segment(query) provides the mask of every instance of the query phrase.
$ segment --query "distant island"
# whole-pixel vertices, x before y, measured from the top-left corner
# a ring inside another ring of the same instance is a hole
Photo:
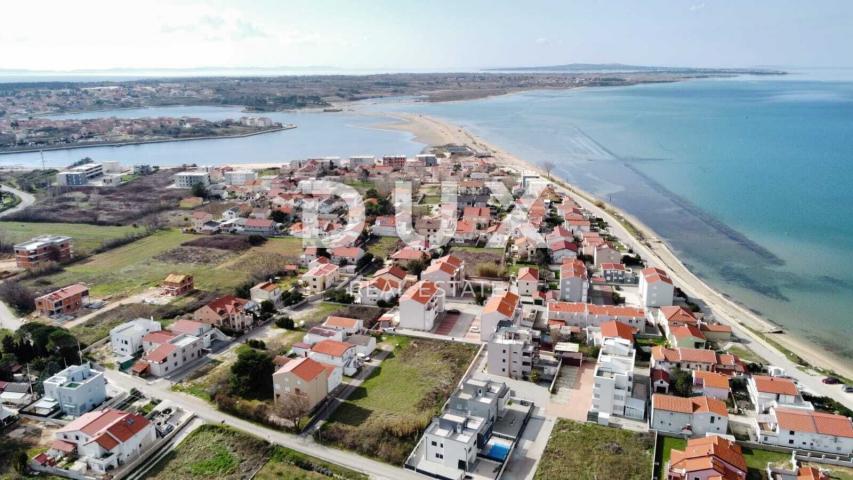
[[[603,72],[616,73],[652,73],[686,75],[714,75],[718,76],[725,75],[783,75],[787,73],[781,70],[758,68],[706,68],[684,67],[649,66],[633,65],[617,63],[594,64],[584,63],[567,64],[544,66],[530,66],[495,68],[486,69],[486,71],[521,72],[561,72],[584,73],[599,73]]]

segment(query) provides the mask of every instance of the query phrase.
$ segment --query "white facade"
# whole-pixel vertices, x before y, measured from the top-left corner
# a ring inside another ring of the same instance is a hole
[[[165,343],[160,344],[152,343],[143,358],[148,363],[150,374],[157,377],[162,377],[171,374],[178,370],[187,363],[202,357],[203,342],[200,338],[190,335],[179,335],[172,338]]]
[[[643,418],[644,409],[635,412],[636,408],[626,410],[633,393],[633,372],[636,353],[629,341],[619,338],[607,338],[603,342],[599,355],[594,375],[593,397],[591,411],[619,416],[626,416],[634,418]]]
[[[399,328],[429,331],[433,329],[437,316],[444,311],[444,295],[440,288],[431,282],[421,281],[409,288],[399,301]]]
[[[62,412],[71,416],[78,416],[91,410],[106,400],[106,381],[102,373],[91,369],[89,364],[70,366],[44,381],[44,397],[53,399],[57,401]]]
[[[531,372],[534,353],[531,331],[523,328],[510,328],[500,328],[489,342],[487,349],[487,369],[488,373],[517,379],[526,378]]]
[[[650,419],[650,427],[657,431],[694,436],[704,436],[708,434],[723,434],[727,433],[728,415],[725,411],[725,403],[718,400],[705,397],[682,398],[659,394],[653,394],[652,411]],[[714,409],[706,408],[707,404],[717,402]]]
[[[142,338],[149,333],[160,331],[162,328],[160,323],[149,319],[139,318],[114,327],[110,332],[110,340],[113,353],[120,356],[134,355],[143,349],[143,345]]]
[[[784,447],[809,450],[846,455],[853,454],[853,426],[850,419],[842,416],[816,412],[800,409],[778,408],[771,408],[769,414],[758,415],[754,425],[756,437],[760,443]]]
[[[78,458],[85,462],[88,468],[99,473],[104,473],[136,458],[156,441],[156,432],[153,424],[141,416],[111,409],[87,413],[56,432],[55,439],[75,445]]]
[[[639,277],[639,289],[643,306],[648,307],[653,307],[668,306],[673,304],[674,287],[672,282],[664,272],[658,269],[644,269]]]
[[[240,186],[244,185],[257,179],[257,172],[253,170],[234,170],[230,171],[226,171],[223,176],[225,183],[229,185]]]
[[[184,171],[186,172],[181,172],[174,175],[175,186],[179,188],[192,188],[194,185],[199,184],[206,186],[210,184],[210,176],[208,172],[198,171]]]

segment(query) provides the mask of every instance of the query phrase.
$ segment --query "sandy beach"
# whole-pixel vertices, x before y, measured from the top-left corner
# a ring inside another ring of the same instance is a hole
[[[711,287],[691,272],[677,257],[665,242],[639,220],[575,187],[562,182],[565,188],[558,186],[570,194],[580,203],[596,215],[606,219],[620,238],[628,239],[629,246],[642,255],[650,265],[667,269],[675,282],[689,295],[704,301],[717,319],[732,326],[739,337],[748,339],[776,352],[780,351],[754,331],[772,335],[772,339],[813,366],[833,371],[848,378],[853,377],[853,371],[844,360],[820,347],[785,333],[768,333],[779,331],[779,327],[733,301]],[[377,128],[402,130],[412,133],[417,141],[430,145],[467,144],[479,150],[491,153],[498,163],[520,170],[533,170],[544,176],[545,172],[538,166],[525,161],[493,145],[464,129],[445,121],[419,114],[388,112],[381,115],[399,119],[398,123],[377,125]],[[626,228],[615,216],[619,216],[639,232],[642,238],[638,238]]]

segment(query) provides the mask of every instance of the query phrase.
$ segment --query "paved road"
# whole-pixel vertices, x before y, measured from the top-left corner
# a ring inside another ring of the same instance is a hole
[[[18,211],[22,210],[27,207],[31,205],[35,202],[35,197],[28,193],[11,187],[6,185],[0,185],[0,190],[8,191],[14,194],[20,198],[21,202],[16,206],[10,209],[0,212],[0,217],[6,216]]]
[[[216,410],[213,406],[196,397],[170,390],[171,383],[162,379],[148,382],[142,379],[130,376],[108,368],[104,373],[109,382],[118,387],[127,390],[135,388],[153,397],[171,401],[194,413],[199,417],[213,424],[225,424],[254,435],[276,444],[367,474],[372,478],[386,480],[423,480],[421,476],[407,470],[380,462],[345,451],[331,448],[318,444],[311,438],[303,438],[259,425]]]

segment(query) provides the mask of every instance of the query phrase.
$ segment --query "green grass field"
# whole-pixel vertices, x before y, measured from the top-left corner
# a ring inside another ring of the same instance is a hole
[[[88,283],[93,296],[98,297],[131,295],[157,285],[170,273],[177,272],[194,275],[196,288],[200,290],[229,293],[246,281],[254,268],[268,261],[271,256],[289,256],[294,254],[294,243],[299,239],[273,239],[258,247],[254,247],[239,254],[233,254],[220,263],[185,263],[177,259],[166,261],[157,257],[178,247],[183,243],[198,237],[175,230],[161,231],[132,243],[94,256],[69,266],[59,273],[41,277],[32,283],[42,290],[52,286],[59,287],[78,282]]]
[[[671,450],[683,450],[686,445],[686,440],[679,438],[665,436],[661,436],[658,449],[659,464],[658,471],[658,478],[666,478],[666,466],[671,457]]]
[[[0,236],[15,243],[25,241],[39,235],[46,234],[66,235],[73,238],[74,250],[81,254],[87,254],[99,247],[106,241],[124,237],[130,235],[141,233],[143,229],[130,226],[101,226],[82,224],[43,223],[0,222]]]
[[[733,345],[729,347],[728,352],[738,356],[742,360],[748,362],[763,364],[767,364],[768,362],[757,354],[746,348],[738,345]]]
[[[555,425],[535,475],[534,479],[541,480],[561,478],[581,480],[614,479],[632,480],[649,479],[652,469],[652,453],[654,442],[651,435],[560,419]]]
[[[273,446],[261,439],[229,428],[216,425],[202,425],[185,438],[175,449],[163,458],[147,475],[147,479],[165,480],[218,478],[223,479],[239,479],[250,478],[256,473],[255,478],[269,480],[282,478],[298,480],[319,480],[324,479],[367,480],[367,476],[353,471],[280,446]]]
[[[395,251],[395,248],[399,241],[399,238],[395,237],[380,237],[369,244],[366,249],[367,252],[372,254],[375,258],[386,259]]]
[[[392,336],[387,340],[387,344],[396,346],[394,350],[359,388],[335,412],[320,434],[320,440],[395,464],[402,464],[424,429],[454,388],[476,353],[476,349],[473,345]]]

